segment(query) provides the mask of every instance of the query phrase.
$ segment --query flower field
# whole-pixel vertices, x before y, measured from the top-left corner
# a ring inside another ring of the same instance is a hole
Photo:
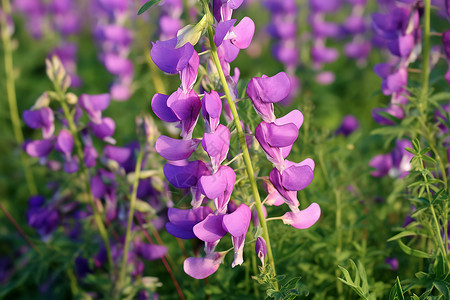
[[[0,15],[0,128],[0,299],[320,299],[416,299],[450,299],[449,212],[450,152],[450,0],[1,0]]]

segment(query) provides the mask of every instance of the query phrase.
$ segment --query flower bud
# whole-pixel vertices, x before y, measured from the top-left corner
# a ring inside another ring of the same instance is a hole
[[[258,237],[256,241],[255,248],[256,253],[259,259],[261,260],[262,266],[264,266],[264,263],[265,257],[267,253],[267,249],[265,240],[261,237]]]
[[[33,110],[37,110],[44,107],[48,107],[50,103],[50,98],[47,92],[45,92],[40,96],[39,97],[34,104],[31,109]]]
[[[194,46],[194,44],[195,46],[202,35],[202,34],[208,25],[206,14],[198,23],[194,25],[190,24],[184,27],[178,31],[177,36],[177,43],[175,47],[175,49],[179,48],[183,46],[187,43],[189,43]]]
[[[66,96],[67,103],[73,105],[77,104],[78,100],[78,98],[75,94],[71,93],[68,93]]]

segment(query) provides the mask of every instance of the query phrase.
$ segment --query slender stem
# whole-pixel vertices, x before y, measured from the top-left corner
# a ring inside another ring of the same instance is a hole
[[[91,187],[90,187],[88,170],[84,164],[84,156],[81,143],[78,137],[78,134],[76,126],[73,120],[73,117],[66,102],[65,101],[65,97],[58,85],[54,84],[56,92],[57,92],[60,102],[72,136],[73,136],[74,142],[76,146],[78,159],[81,166],[82,172],[84,178],[87,201],[91,206],[94,214],[94,218],[103,241],[106,249],[108,261],[112,272],[114,266],[112,257],[110,244],[107,232],[101,216],[96,205],[92,195]]]
[[[123,253],[123,258],[119,278],[117,291],[118,290],[119,292],[123,285],[125,278],[127,266],[128,255],[129,247],[131,239],[131,228],[133,220],[138,188],[142,162],[144,155],[145,150],[141,149],[138,156],[135,169],[135,173],[130,202],[127,226],[126,231],[124,248]]]
[[[429,67],[430,45],[430,0],[424,0],[424,27],[423,36],[424,40],[423,57],[423,73],[421,89],[421,100],[426,103],[425,97],[426,97],[428,93],[429,75],[430,72]]]
[[[6,90],[9,106],[11,120],[16,142],[20,146],[23,144],[24,140],[23,134],[21,128],[21,124],[17,104],[15,89],[15,84],[13,64],[13,52],[11,44],[11,38],[8,30],[9,28],[7,20],[8,16],[10,15],[11,9],[9,0],[2,0],[2,13],[0,13],[0,24],[4,55]],[[21,161],[24,168],[26,182],[31,195],[37,195],[37,190],[33,175],[29,165],[28,160],[24,153],[21,151]]]
[[[341,230],[342,220],[341,215],[342,211],[341,198],[339,190],[335,190],[336,206],[336,217],[335,224],[337,239],[337,244],[335,253],[338,264],[340,263],[339,258],[341,254],[342,244],[342,237]],[[336,286],[338,294],[342,296],[343,288],[342,282],[336,278]],[[337,278],[338,277],[339,271],[336,269]]]
[[[27,242],[37,253],[41,255],[41,253],[39,250],[20,226],[15,220],[13,217],[7,210],[0,201],[0,208],[3,212],[5,215],[14,226],[17,230],[24,238]]]
[[[435,233],[432,229],[431,232],[434,237],[436,231],[437,232],[437,236],[436,234],[435,239],[437,244],[436,246],[441,248],[442,255],[445,262],[448,268],[449,267],[450,269],[450,266],[447,255],[447,251],[445,246],[440,235],[440,230],[441,228],[437,219],[433,204],[432,203],[432,196],[428,183],[428,177],[423,173],[424,167],[423,161],[421,157],[419,159],[420,162],[420,166],[425,183],[426,190],[429,202],[430,202],[430,209],[432,213],[434,224],[436,228]]]
[[[213,34],[213,30],[211,26],[208,26],[208,30],[211,49],[212,56],[220,77],[221,81],[226,97],[229,106],[232,113],[239,139],[242,150],[247,173],[250,183],[260,224],[263,230],[263,236],[266,242],[268,262],[271,266],[273,271],[273,275],[276,275],[275,266],[270,241],[269,234],[263,211],[262,205],[256,182],[255,176],[246,142],[245,137],[235,105],[232,99],[230,91],[222,68],[219,59],[217,52],[217,48],[214,42]]]

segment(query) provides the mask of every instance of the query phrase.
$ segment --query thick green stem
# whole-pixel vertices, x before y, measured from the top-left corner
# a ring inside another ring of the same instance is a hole
[[[119,277],[118,287],[117,289],[119,292],[122,288],[124,283],[126,273],[128,256],[129,247],[131,240],[131,228],[134,216],[134,214],[138,188],[142,162],[144,155],[145,150],[141,149],[138,156],[135,169],[133,186],[132,187],[132,191],[130,199],[130,204],[128,218],[123,255],[122,264]]]
[[[11,10],[9,0],[2,0],[2,7],[3,13],[0,14],[0,24],[4,55],[5,77],[6,91],[9,105],[10,115],[16,142],[20,147],[23,144],[24,140],[23,134],[21,128],[21,124],[17,104],[15,89],[15,81],[14,76],[12,48],[10,34],[8,31],[9,28],[7,18],[10,14]],[[30,194],[35,196],[37,193],[37,189],[35,184],[33,175],[29,166],[28,159],[22,151],[21,154],[21,161],[24,167],[25,177]]]
[[[65,100],[65,96],[64,95],[57,84],[55,84],[55,89],[58,95],[65,117],[69,126],[70,133],[73,137],[76,148],[77,154],[81,167],[81,171],[84,178],[86,195],[88,202],[91,206],[94,214],[94,218],[103,241],[106,249],[108,261],[112,272],[114,266],[112,257],[110,244],[107,232],[101,216],[95,203],[93,198],[89,181],[89,176],[88,171],[84,163],[84,155],[81,143],[78,137],[78,134],[76,126],[73,121],[73,117]]]
[[[211,53],[216,67],[218,71],[228,104],[232,113],[239,139],[242,150],[247,173],[250,183],[260,224],[263,230],[263,236],[266,242],[267,248],[267,254],[268,264],[272,267],[273,275],[276,275],[275,266],[270,241],[268,230],[265,218],[263,214],[263,209],[255,178],[250,156],[246,142],[245,137],[235,105],[232,99],[230,91],[222,68],[219,59],[217,52],[217,48],[214,42],[214,36],[212,26],[208,27],[209,38],[211,46]]]

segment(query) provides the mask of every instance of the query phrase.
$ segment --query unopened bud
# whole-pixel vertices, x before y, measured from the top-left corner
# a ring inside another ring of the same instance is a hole
[[[37,110],[42,108],[44,107],[48,107],[50,103],[50,98],[47,92],[44,92],[36,101],[32,107],[33,110]]]
[[[177,43],[175,47],[175,48],[179,48],[183,46],[187,43],[189,43],[194,46],[195,45],[196,45],[202,34],[205,29],[207,28],[208,24],[206,16],[206,14],[198,23],[194,25],[190,24],[184,27],[177,32]]]
[[[66,94],[66,99],[68,104],[73,105],[77,104],[78,100],[78,98],[75,94],[71,93],[67,93],[69,94]]]

